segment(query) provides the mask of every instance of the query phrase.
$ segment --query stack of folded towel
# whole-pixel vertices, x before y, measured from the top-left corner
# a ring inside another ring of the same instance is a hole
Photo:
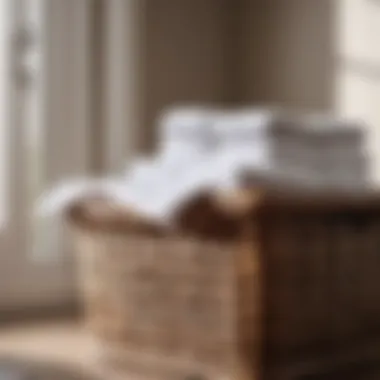
[[[155,160],[160,163],[163,171],[172,163],[186,171],[182,163],[191,163],[194,168],[198,167],[200,176],[203,169],[208,171],[210,176],[214,176],[215,186],[240,186],[242,177],[259,175],[272,178],[280,182],[290,182],[297,185],[323,189],[352,190],[364,188],[367,180],[367,165],[364,148],[364,129],[360,123],[319,115],[307,115],[291,114],[281,110],[246,109],[231,111],[209,111],[202,109],[184,109],[166,112],[161,125],[161,148]]]
[[[344,120],[340,120],[318,115],[294,115],[279,111],[255,111],[237,112],[233,115],[223,116],[220,120],[215,122],[217,134],[221,140],[219,154],[234,173],[235,185],[239,186],[240,172],[254,176],[258,174],[269,177],[280,183],[291,183],[295,185],[317,189],[356,190],[366,186],[367,178],[367,164],[365,156],[364,135],[364,128],[358,123]]]
[[[88,181],[86,186],[76,187],[71,185],[71,190],[57,199],[56,190],[42,198],[45,204],[55,196],[54,205],[51,209],[61,209],[77,198],[98,190],[122,206],[133,207],[136,211],[163,222],[169,222],[178,208],[198,192],[230,189],[242,186],[245,181],[259,177],[269,179],[278,186],[286,184],[316,190],[358,191],[367,187],[367,165],[364,149],[364,129],[360,123],[319,115],[292,114],[279,109],[258,109],[220,110],[197,107],[185,107],[167,111],[160,117],[158,151],[154,157],[139,160],[127,170],[125,175],[113,180]]]

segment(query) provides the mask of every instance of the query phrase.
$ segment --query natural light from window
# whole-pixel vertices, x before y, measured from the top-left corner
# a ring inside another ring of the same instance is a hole
[[[0,225],[4,224],[7,212],[6,208],[8,184],[6,180],[7,178],[7,163],[9,159],[8,151],[9,147],[8,131],[9,123],[8,111],[9,87],[9,24],[8,10],[9,0],[0,0]]]

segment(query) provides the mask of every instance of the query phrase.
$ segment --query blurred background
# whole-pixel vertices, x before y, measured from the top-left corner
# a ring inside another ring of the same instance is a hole
[[[155,119],[165,107],[179,103],[227,105],[242,105],[265,104],[331,112],[338,115],[362,117],[367,123],[370,134],[368,149],[373,153],[372,176],[376,184],[380,179],[380,2],[373,0],[72,0],[0,0],[0,221],[0,321],[14,321],[31,317],[38,318],[44,315],[60,315],[75,309],[77,295],[74,278],[75,270],[69,255],[65,259],[52,262],[38,262],[30,251],[37,227],[32,212],[37,196],[45,189],[63,178],[117,172],[139,152],[148,152],[155,148]],[[57,244],[55,250],[66,249]]]

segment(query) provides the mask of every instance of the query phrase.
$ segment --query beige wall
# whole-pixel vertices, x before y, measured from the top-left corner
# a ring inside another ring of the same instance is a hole
[[[316,109],[335,112],[346,115],[360,115],[372,126],[380,124],[377,108],[379,97],[377,80],[364,79],[347,68],[347,57],[376,61],[380,54],[376,38],[380,34],[379,3],[363,0],[135,0],[140,4],[139,43],[139,88],[135,95],[139,97],[137,123],[142,146],[147,147],[154,145],[157,117],[162,109],[170,105],[184,102],[207,103],[273,103],[296,108]],[[380,137],[376,127],[372,127],[371,150],[375,152],[380,144]],[[380,173],[380,159],[374,170]]]
[[[334,108],[334,0],[236,0],[232,2],[227,0],[145,0],[143,32],[143,69],[141,79],[144,83],[141,102],[142,122],[146,129],[151,143],[154,139],[154,123],[159,112],[167,105],[184,102],[199,102],[278,103],[289,106],[329,110]]]
[[[155,120],[162,109],[173,104],[185,102],[203,103],[222,102],[226,99],[228,93],[225,72],[228,68],[225,60],[227,38],[225,38],[228,25],[228,14],[229,0],[146,0],[144,13],[143,60],[144,70],[142,79],[144,83],[143,94],[143,124],[149,128],[148,145],[153,141]]]
[[[371,158],[371,175],[375,183],[380,183],[380,5],[377,1],[359,0],[242,0],[244,4],[241,14],[241,47],[240,51],[241,71],[237,78],[241,91],[241,102],[250,103],[274,103],[297,108],[317,109],[334,112],[340,115],[360,118],[366,123],[368,130],[368,152]]]
[[[355,0],[337,0],[337,9],[335,22],[336,26],[336,50],[337,54],[335,90],[336,110],[339,114],[363,119],[368,127],[368,152],[372,159],[372,177],[376,184],[380,184],[380,45],[379,41],[380,31],[380,3],[375,1]]]
[[[332,105],[333,47],[333,25],[332,21],[334,0],[283,0],[279,1],[253,0],[245,0],[245,8],[242,14],[243,63],[242,100],[248,102],[263,102],[278,103],[293,107],[300,107],[330,109]]]

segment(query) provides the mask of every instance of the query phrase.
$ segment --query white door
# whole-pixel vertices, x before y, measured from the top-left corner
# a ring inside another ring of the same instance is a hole
[[[88,133],[88,76],[86,71],[88,66],[87,35],[88,29],[88,7],[90,3],[86,0],[0,0],[0,134],[1,138],[0,159],[0,287],[0,309],[61,303],[72,298],[74,288],[73,273],[70,260],[39,262],[33,255],[35,225],[32,214],[34,201],[39,192],[59,178],[86,174],[89,166]]]
[[[5,197],[0,191],[0,221],[4,221],[0,233],[0,309],[5,308],[59,304],[75,295],[75,275],[70,257],[64,252],[64,260],[52,261],[37,260],[34,253],[36,233],[41,231],[32,216],[33,202],[44,189],[63,179],[88,175],[93,165],[94,158],[101,158],[101,167],[108,171],[114,171],[122,168],[126,157],[134,155],[140,122],[139,114],[140,90],[140,43],[142,39],[140,18],[144,2],[119,0],[25,0],[1,0],[0,25],[7,33],[0,33],[0,62],[0,119],[1,143],[9,150],[0,149],[0,190],[9,190]],[[53,240],[49,242],[49,226],[42,226],[42,240],[51,244],[36,247],[57,251],[64,251],[66,247]],[[7,76],[4,70],[8,70],[11,75]]]

